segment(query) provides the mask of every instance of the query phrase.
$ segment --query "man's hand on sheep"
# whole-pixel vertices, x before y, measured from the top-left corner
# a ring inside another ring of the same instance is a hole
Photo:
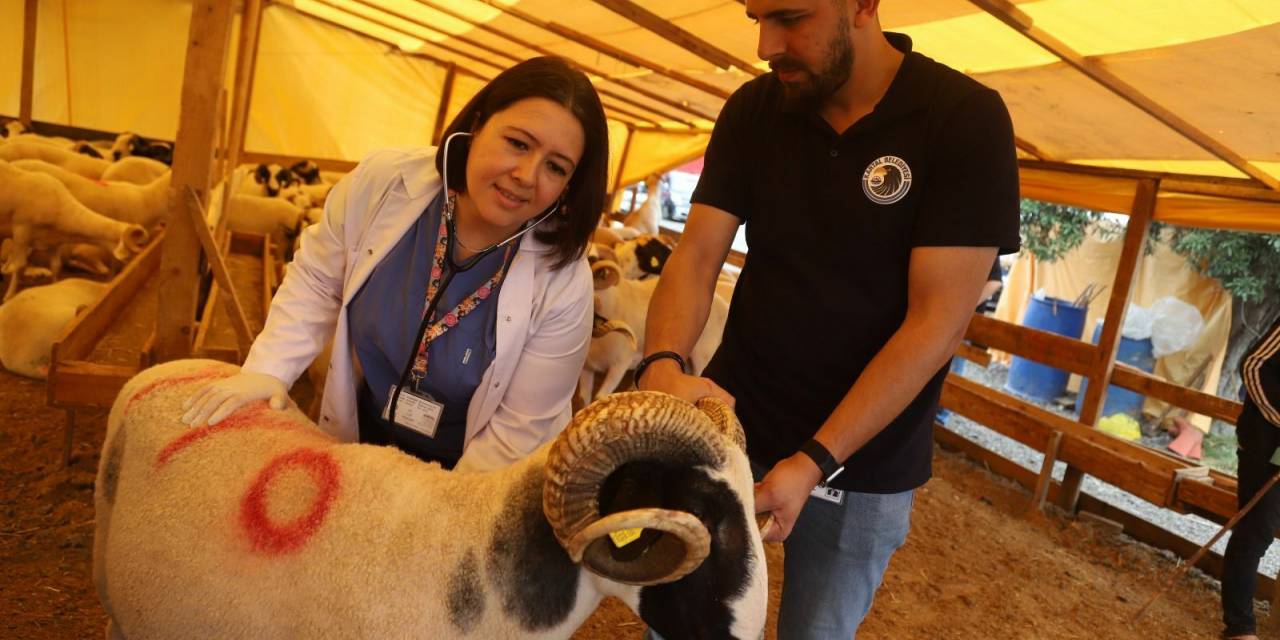
[[[778,462],[755,487],[755,508],[758,513],[770,513],[773,518],[773,526],[761,532],[764,542],[782,542],[788,537],[810,494],[822,478],[822,473],[818,466],[804,454],[799,453]]]
[[[717,398],[727,403],[731,408],[735,406],[735,398],[727,391],[708,378],[684,374],[674,360],[662,359],[654,362],[644,370],[643,375],[636,385],[638,390],[665,392],[692,403],[706,397]]]
[[[241,371],[236,375],[213,382],[197,390],[183,404],[184,414],[181,419],[185,423],[193,426],[214,425],[249,403],[258,400],[268,400],[270,408],[281,411],[288,407],[289,398],[287,386],[276,377],[266,374]]]

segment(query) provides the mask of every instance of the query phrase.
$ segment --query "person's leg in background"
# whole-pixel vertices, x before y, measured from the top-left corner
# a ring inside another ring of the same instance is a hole
[[[1273,487],[1233,529],[1224,557],[1222,588],[1223,621],[1225,626],[1224,636],[1228,638],[1256,634],[1256,623],[1253,612],[1258,566],[1280,527],[1280,487]],[[1251,402],[1247,401],[1237,424],[1238,452],[1238,504],[1242,508],[1280,468],[1269,462],[1280,443],[1280,430],[1266,421]]]
[[[965,359],[955,355],[950,362],[949,372],[959,375],[963,375]],[[952,413],[949,409],[942,408],[940,404],[934,421],[945,425]]]
[[[891,556],[905,541],[909,529],[913,491],[891,494],[870,494],[845,491],[843,504],[837,505],[815,497],[809,499],[790,535],[785,542],[784,579],[777,631],[778,640],[845,639],[854,637],[858,627],[869,610]]]

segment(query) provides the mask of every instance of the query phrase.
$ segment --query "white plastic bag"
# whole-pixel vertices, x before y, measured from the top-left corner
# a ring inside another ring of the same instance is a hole
[[[1144,340],[1152,337],[1154,315],[1151,309],[1135,304],[1130,304],[1125,319],[1121,333],[1123,337],[1135,340]]]
[[[1195,344],[1204,328],[1204,319],[1196,307],[1175,297],[1169,296],[1156,301],[1151,308],[1153,319],[1151,336],[1153,347],[1153,357],[1159,358],[1181,351]]]

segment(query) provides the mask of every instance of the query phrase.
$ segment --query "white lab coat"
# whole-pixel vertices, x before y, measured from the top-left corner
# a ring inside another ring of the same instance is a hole
[[[358,439],[356,396],[357,384],[346,306],[386,255],[411,227],[442,187],[435,165],[435,149],[378,151],[370,155],[328,195],[323,219],[307,229],[305,241],[274,298],[263,331],[255,341],[242,369],[273,375],[291,386],[333,336],[334,343],[321,405],[320,428],[347,442]],[[590,343],[593,306],[592,276],[585,258],[557,271],[552,270],[550,248],[529,234],[524,236],[499,292],[496,334],[496,355],[468,406],[464,451],[458,470],[486,470],[500,468],[523,457],[561,432],[571,417],[571,398]]]

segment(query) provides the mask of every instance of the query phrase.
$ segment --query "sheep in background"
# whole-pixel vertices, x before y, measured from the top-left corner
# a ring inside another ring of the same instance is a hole
[[[114,162],[128,156],[141,156],[150,158],[170,166],[172,165],[173,147],[172,143],[155,140],[150,140],[134,133],[125,132],[118,135],[112,147],[110,157]]]
[[[27,258],[29,265],[24,270],[25,277],[46,276],[51,281],[59,280],[65,268],[96,276],[110,276],[118,263],[108,251],[95,245],[83,243],[58,243],[48,244],[39,240],[33,242]],[[6,263],[13,250],[13,238],[4,238],[0,243],[0,264]]]
[[[128,156],[112,163],[102,174],[101,180],[125,182],[138,185],[146,185],[163,176],[170,171],[170,167],[158,161],[149,158],[138,156]]]
[[[4,119],[0,121],[0,138],[11,139],[15,138],[20,134],[28,132],[27,128],[19,119]]]
[[[92,210],[113,219],[139,225],[149,230],[162,222],[168,214],[168,202],[171,173],[167,172],[147,185],[140,185],[124,182],[110,182],[90,180],[64,169],[39,160],[21,160],[10,164],[25,171],[47,174],[62,182],[77,200]]]
[[[623,278],[621,269],[616,262],[608,260],[598,260],[592,266],[595,290],[595,313],[605,319],[624,323],[636,333],[636,350],[627,366],[628,370],[637,365],[644,351],[644,332],[647,325],[648,306],[660,278],[637,280]],[[728,303],[718,295],[713,295],[709,309],[707,322],[689,357],[691,373],[699,375],[708,363],[720,343],[728,311]],[[613,389],[602,385],[596,397],[610,393]]]
[[[125,261],[140,249],[150,236],[145,228],[110,219],[89,209],[75,199],[63,184],[52,176],[24,171],[0,161],[0,236],[12,236],[12,252],[0,270],[5,275],[13,275],[3,300],[9,300],[16,291],[19,278],[27,265],[30,254],[35,246],[66,242],[88,242],[109,249],[117,259]]]
[[[655,173],[648,176],[645,181],[647,198],[640,208],[629,213],[622,222],[625,227],[633,229],[642,234],[655,235],[659,234],[659,223],[661,216],[661,201],[660,192],[661,176]]]
[[[620,243],[614,247],[617,262],[624,278],[639,279],[660,275],[673,250],[672,242],[660,235],[641,235],[634,239]]]
[[[116,638],[228,637],[429,638],[569,638],[606,595],[619,597],[665,638],[760,638],[767,609],[766,562],[754,518],[753,484],[741,429],[728,406],[709,398],[694,406],[666,394],[638,392],[613,396],[580,411],[562,435],[508,468],[484,473],[448,472],[389,447],[338,443],[293,408],[275,412],[258,402],[211,428],[181,424],[182,403],[200,384],[235,373],[236,367],[207,360],[170,362],[144,371],[124,386],[111,411],[95,488],[94,582]],[[640,535],[631,542],[610,536],[633,531]]]
[[[303,184],[310,185],[316,185],[326,183],[322,178],[320,169],[314,161],[308,160],[303,160],[297,162],[289,167],[290,172],[301,180]]]
[[[287,247],[307,223],[309,210],[299,207],[284,199],[237,194],[231,197],[227,209],[227,229],[234,231],[270,235],[277,247]]]
[[[0,306],[0,363],[10,372],[36,379],[47,379],[53,343],[80,312],[97,301],[105,291],[108,285],[83,279],[69,278],[52,284],[25,289]]]
[[[97,147],[88,142],[82,141],[75,143],[72,149],[75,152],[96,159],[103,159],[104,157]]]
[[[637,364],[637,339],[634,331],[624,322],[607,319],[599,315],[594,315],[592,336],[583,370],[580,374],[578,386],[578,398],[583,405],[589,404],[593,397],[599,399],[617,388],[626,372]],[[601,393],[592,395],[597,373],[604,375],[600,383]]]
[[[88,157],[71,151],[22,139],[7,142],[0,146],[0,160],[12,162],[29,159],[40,160],[93,180],[98,180],[110,165],[107,161]]]

